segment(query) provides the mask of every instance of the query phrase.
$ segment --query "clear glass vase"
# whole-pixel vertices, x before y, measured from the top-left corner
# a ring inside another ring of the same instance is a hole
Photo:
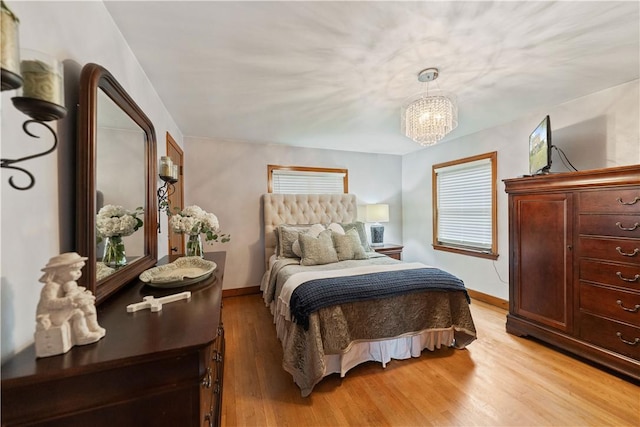
[[[186,256],[198,256],[202,258],[204,257],[202,241],[200,234],[192,234],[194,235],[189,235],[187,240],[186,247]]]
[[[104,252],[102,262],[109,267],[117,269],[126,265],[127,263],[125,251],[125,246],[121,236],[113,236],[109,237],[106,237],[105,240]]]

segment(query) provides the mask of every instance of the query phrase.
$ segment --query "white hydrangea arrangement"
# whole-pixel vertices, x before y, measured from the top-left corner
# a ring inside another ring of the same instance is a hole
[[[138,217],[144,213],[143,207],[139,207],[132,211],[127,210],[121,206],[115,205],[106,205],[98,211],[96,221],[96,225],[99,238],[112,237],[122,237],[131,235],[143,225],[142,219]]]
[[[209,242],[218,242],[225,243],[231,240],[229,235],[220,233],[220,228],[218,219],[213,213],[209,213],[205,211],[197,205],[193,205],[187,207],[180,212],[171,216],[169,221],[170,225],[174,232],[191,235],[205,234],[205,240]]]
[[[97,243],[105,241],[104,252],[102,259],[102,263],[107,267],[117,269],[126,265],[127,261],[125,253],[125,245],[122,238],[131,235],[143,225],[142,219],[138,217],[144,213],[143,207],[139,207],[132,211],[130,211],[119,205],[107,205],[100,209],[96,217]]]

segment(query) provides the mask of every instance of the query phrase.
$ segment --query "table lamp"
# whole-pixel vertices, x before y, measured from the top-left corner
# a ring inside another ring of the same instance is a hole
[[[372,246],[383,246],[384,227],[379,222],[389,222],[389,204],[372,204],[366,206],[365,217],[365,221],[368,222],[373,223],[370,228],[371,230],[371,236]]]

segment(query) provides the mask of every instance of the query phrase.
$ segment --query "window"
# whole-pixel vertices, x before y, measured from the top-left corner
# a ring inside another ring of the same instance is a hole
[[[348,170],[344,169],[309,167],[268,165],[268,193],[295,194],[319,194],[342,193],[348,193]]]
[[[497,259],[496,177],[497,163],[497,152],[489,153],[445,163],[433,165],[432,169],[433,201],[433,247],[436,249],[493,259]]]

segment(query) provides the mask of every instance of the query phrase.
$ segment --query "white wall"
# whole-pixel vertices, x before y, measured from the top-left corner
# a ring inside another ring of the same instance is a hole
[[[515,177],[528,173],[528,136],[546,114],[550,114],[553,144],[564,150],[572,164],[580,170],[628,165],[640,163],[640,137],[639,84],[637,80],[534,113],[513,122],[426,148],[417,153],[403,156],[402,166],[404,259],[408,261],[420,261],[443,268],[457,275],[464,280],[467,287],[502,299],[508,299],[508,201],[501,180]],[[498,151],[498,248],[500,256],[497,261],[432,250],[432,227],[431,168],[434,164],[484,153]],[[567,172],[555,150],[552,156],[552,172]]]
[[[230,243],[207,245],[204,250],[227,250],[227,256],[224,285],[224,289],[258,286],[264,270],[264,245],[261,218],[260,196],[267,192],[267,164],[340,168],[347,168],[349,173],[349,192],[358,196],[358,204],[385,203],[390,204],[390,222],[385,224],[385,242],[401,244],[402,234],[401,156],[384,155],[291,147],[274,144],[270,145],[187,137],[185,141],[185,205],[196,204],[218,216],[223,232],[232,234]]]
[[[38,280],[41,275],[40,270],[52,256],[74,249],[74,206],[75,176],[74,165],[76,113],[74,105],[67,105],[69,112],[67,118],[52,125],[58,129],[60,139],[58,149],[50,155],[22,163],[36,178],[36,185],[28,191],[17,191],[6,183],[12,172],[6,168],[2,170],[0,187],[1,219],[1,271],[1,356],[3,361],[32,342],[35,325],[35,310],[42,284]],[[182,135],[101,2],[25,2],[13,1],[8,4],[20,19],[20,47],[39,50],[66,62],[67,96],[77,96],[79,72],[83,65],[90,62],[98,63],[108,69],[146,113],[154,124],[158,141],[158,156],[165,153],[165,135],[168,130],[178,142],[182,143]],[[48,148],[51,141],[46,133],[41,133],[43,141],[34,140],[23,133],[21,126],[26,116],[14,109],[10,101],[16,91],[3,91],[2,95],[1,148],[3,158],[17,158]],[[159,245],[159,256],[166,255],[166,244]],[[16,181],[23,183],[23,176],[16,172]]]

